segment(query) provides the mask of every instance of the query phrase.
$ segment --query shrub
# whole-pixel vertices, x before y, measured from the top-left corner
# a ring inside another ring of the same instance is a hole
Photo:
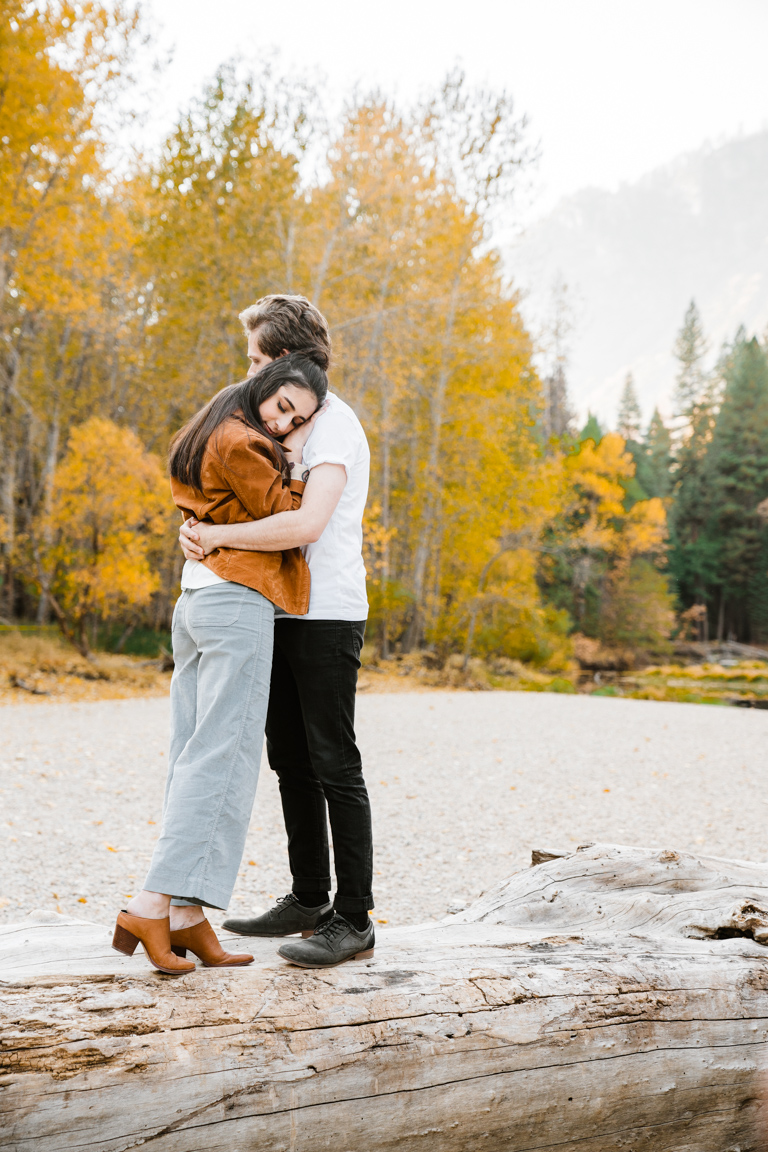
[[[674,624],[673,600],[669,589],[668,578],[646,559],[634,558],[629,565],[618,568],[607,578],[600,624],[600,639],[611,645],[645,649],[658,653],[670,650],[669,637]]]

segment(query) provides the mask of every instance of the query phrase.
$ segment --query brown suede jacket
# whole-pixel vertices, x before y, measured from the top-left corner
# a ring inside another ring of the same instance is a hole
[[[171,489],[174,502],[186,518],[192,515],[200,520],[218,524],[229,524],[257,520],[279,512],[299,508],[305,485],[297,480],[285,486],[271,442],[237,415],[222,424],[210,438],[202,463],[202,492],[172,479]],[[282,551],[265,552],[220,548],[206,556],[203,563],[220,577],[257,590],[277,606],[292,614],[304,614],[308,611],[310,584],[309,569],[299,548]]]

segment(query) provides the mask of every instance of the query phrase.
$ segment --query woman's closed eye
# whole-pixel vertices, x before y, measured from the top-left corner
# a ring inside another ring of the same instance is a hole
[[[294,427],[300,427],[305,421],[303,417],[297,415],[293,417],[292,423]],[[283,404],[282,401],[278,400],[278,408],[281,414],[286,414],[288,410]]]

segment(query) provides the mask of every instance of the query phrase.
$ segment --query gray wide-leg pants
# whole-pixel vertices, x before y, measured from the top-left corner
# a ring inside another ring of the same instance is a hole
[[[238,874],[258,780],[269,692],[273,645],[274,607],[260,592],[229,582],[182,592],[175,609],[172,630],[175,667],[171,685],[171,741],[161,832],[143,888],[173,896],[173,905],[201,905],[226,909]]]

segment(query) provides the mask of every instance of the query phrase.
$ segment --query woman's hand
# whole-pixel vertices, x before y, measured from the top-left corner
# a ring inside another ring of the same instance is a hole
[[[314,427],[315,420],[327,408],[327,400],[309,419],[286,435],[282,442],[282,446],[289,463],[300,463],[304,446]]]
[[[219,546],[216,540],[216,525],[198,522],[195,517],[191,517],[181,525],[179,533],[179,543],[186,559],[201,561],[208,554]]]

